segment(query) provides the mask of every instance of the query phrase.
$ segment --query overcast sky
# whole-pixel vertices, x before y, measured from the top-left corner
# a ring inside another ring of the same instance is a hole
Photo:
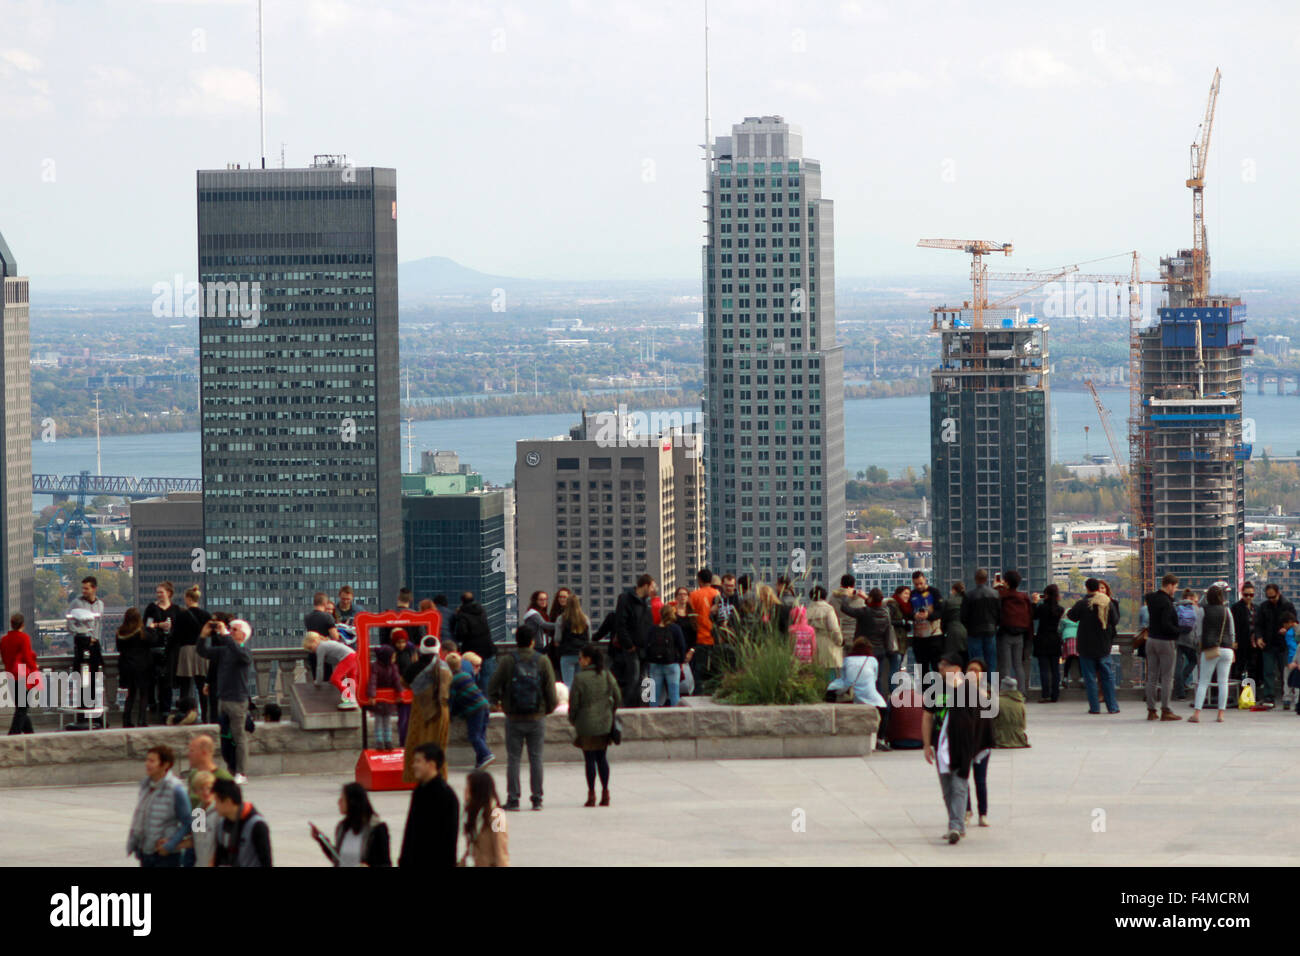
[[[803,128],[805,153],[823,163],[825,195],[836,202],[836,266],[840,276],[965,273],[964,256],[914,247],[920,237],[983,238],[1016,243],[1007,269],[1077,262],[1138,247],[1151,260],[1191,241],[1188,156],[1216,65],[1224,71],[1205,203],[1216,270],[1295,270],[1300,141],[1300,6],[1294,3],[1140,3],[744,2],[716,0],[711,5],[712,109],[715,135],[747,115],[777,113]],[[702,1],[535,0],[519,3],[417,0],[266,0],[267,165],[304,166],[318,151],[398,169],[400,259],[442,255],[484,272],[540,278],[698,277],[704,98]],[[195,270],[195,170],[257,161],[256,2],[196,2],[0,0],[0,228],[30,276],[114,275],[152,281]]]

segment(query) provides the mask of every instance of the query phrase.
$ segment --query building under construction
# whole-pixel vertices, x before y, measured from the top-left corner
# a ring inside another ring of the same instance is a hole
[[[1204,120],[1191,147],[1191,176],[1186,182],[1193,196],[1193,247],[1161,260],[1161,282],[1166,286],[1166,305],[1158,310],[1158,321],[1150,327],[1134,328],[1133,361],[1135,400],[1130,426],[1132,485],[1139,536],[1143,587],[1150,590],[1165,573],[1177,574],[1185,586],[1202,589],[1222,580],[1239,589],[1244,575],[1245,514],[1244,467],[1252,452],[1242,433],[1242,362],[1254,341],[1243,336],[1247,310],[1239,298],[1210,295],[1210,263],[1203,208],[1205,173],[1220,79],[1217,69],[1211,84]]]
[[[995,573],[1013,567],[1022,573],[1026,591],[1039,590],[1051,582],[1048,465],[1050,460],[1048,327],[1016,308],[985,307],[981,309],[941,307],[933,311],[932,330],[941,336],[940,364],[932,371],[931,404],[931,473],[934,501],[934,580],[944,591],[952,581],[970,581],[977,567]],[[982,282],[977,281],[975,303],[982,302]]]
[[[1244,572],[1245,515],[1244,466],[1252,449],[1242,441],[1242,362],[1252,342],[1243,336],[1247,310],[1239,298],[1206,296],[1202,305],[1194,305],[1182,279],[1191,266],[1191,249],[1161,260],[1162,278],[1170,279],[1168,306],[1158,309],[1159,321],[1139,333],[1141,405],[1138,438],[1140,453],[1135,459],[1133,476],[1139,490],[1142,523],[1147,530],[1149,544],[1142,549],[1143,580],[1154,584],[1165,572],[1177,574],[1185,586],[1202,589],[1222,580],[1238,588]]]

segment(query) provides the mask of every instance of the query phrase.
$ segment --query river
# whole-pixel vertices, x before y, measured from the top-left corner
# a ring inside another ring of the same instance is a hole
[[[918,471],[929,462],[929,398],[923,395],[845,401],[846,467],[849,477],[876,464],[896,476],[909,466]],[[504,483],[513,479],[516,440],[565,435],[578,418],[576,413],[419,421],[414,424],[416,468],[421,449],[451,449],[493,483]],[[102,439],[103,474],[198,478],[201,473],[199,433],[180,433],[109,436]],[[1110,454],[1093,402],[1087,392],[1061,391],[1053,392],[1053,460],[1059,462],[1081,461],[1086,453],[1084,425],[1088,426],[1086,451],[1093,454]],[[1255,454],[1270,446],[1276,455],[1294,455],[1300,448],[1300,396],[1245,395],[1245,415],[1256,422]],[[95,438],[72,438],[33,443],[33,472],[66,475],[96,468]],[[1126,388],[1101,390],[1102,402],[1109,408],[1121,451],[1126,454],[1128,395]],[[403,422],[402,465],[406,465],[405,426]]]

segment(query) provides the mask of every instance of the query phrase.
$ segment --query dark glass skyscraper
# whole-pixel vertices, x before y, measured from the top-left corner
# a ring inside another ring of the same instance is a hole
[[[351,167],[341,158],[319,156],[311,169],[215,169],[197,173],[199,268],[203,302],[200,330],[202,443],[207,607],[231,611],[250,620],[258,646],[296,645],[313,592],[352,584],[363,607],[376,610],[391,605],[401,584],[402,546],[399,433],[396,175],[393,169]]]
[[[25,631],[35,634],[31,438],[32,415],[30,367],[29,280],[19,275],[14,257],[0,234],[0,395],[3,399],[3,408],[0,412],[0,449],[3,459],[0,469],[0,609],[6,629],[10,613],[21,612],[26,617]]]

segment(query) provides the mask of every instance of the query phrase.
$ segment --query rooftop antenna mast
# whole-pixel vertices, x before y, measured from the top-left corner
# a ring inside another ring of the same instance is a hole
[[[405,374],[407,413],[406,423],[407,425],[407,443],[408,463],[407,474],[414,474],[413,461],[413,422],[410,391],[410,377],[408,368]]]
[[[264,103],[263,54],[263,5],[262,0],[258,0],[258,100],[260,135],[260,146],[261,168],[266,169]]]
[[[708,0],[704,0],[704,95],[705,103],[704,126],[705,137],[704,146],[704,153],[706,181],[706,198],[705,215],[706,241],[708,241],[708,222],[711,209],[710,193],[712,162],[711,117],[710,94],[709,63],[709,33]]]

